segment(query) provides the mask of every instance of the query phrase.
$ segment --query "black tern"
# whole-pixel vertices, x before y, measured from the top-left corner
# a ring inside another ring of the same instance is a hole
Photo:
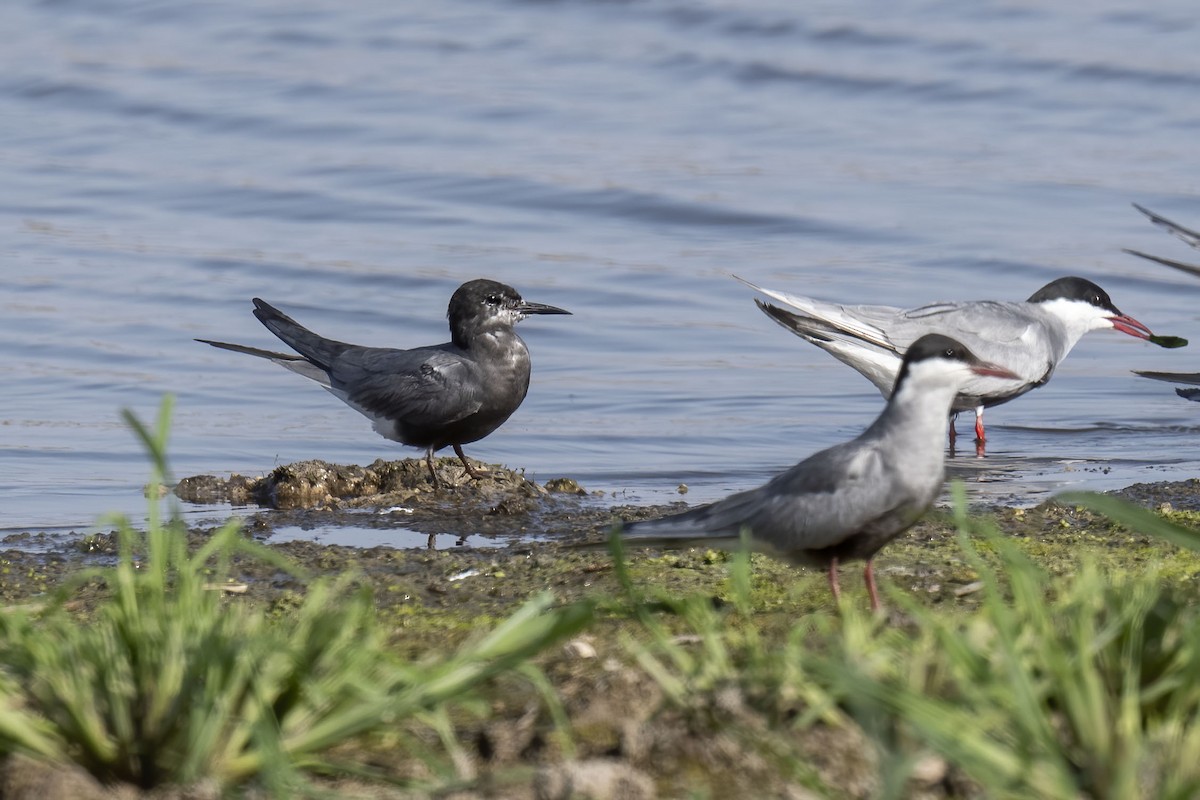
[[[435,451],[451,445],[471,477],[482,477],[468,462],[461,445],[480,440],[499,428],[526,398],[532,367],[527,346],[513,327],[528,315],[571,314],[562,308],[525,301],[514,288],[492,280],[478,279],[462,284],[451,297],[447,313],[452,341],[408,350],[360,346],[327,339],[307,329],[261,299],[253,298],[255,316],[266,328],[301,355],[279,353],[242,345],[202,339],[197,340],[216,347],[268,359],[317,383],[373,421],[374,430],[386,438],[423,449],[434,486],[440,484],[432,461]]]
[[[752,548],[797,565],[826,567],[832,594],[839,599],[838,564],[847,560],[866,559],[864,575],[873,610],[880,607],[872,569],[872,558],[883,546],[915,524],[935,500],[944,481],[945,439],[949,425],[949,409],[956,395],[975,377],[982,376],[1013,380],[1011,371],[983,361],[955,339],[932,333],[920,338],[905,352],[888,405],[871,426],[855,439],[816,453],[759,488],[735,494],[717,502],[665,518],[628,524],[623,528],[621,537],[638,546],[697,546],[736,547],[742,530],[747,529]]]
[[[940,302],[910,309],[879,305],[843,305],[758,287],[739,278],[744,284],[800,312],[795,312],[756,299],[756,305],[774,321],[858,371],[887,397],[899,372],[903,351],[921,336],[935,331],[964,343],[972,352],[1012,373],[1006,378],[986,374],[966,382],[952,404],[951,413],[975,410],[975,434],[980,445],[986,440],[983,422],[983,409],[1010,401],[1048,382],[1056,368],[1086,332],[1108,328],[1148,341],[1153,335],[1149,328],[1116,308],[1108,294],[1092,281],[1077,277],[1062,277],[1046,285],[1022,302],[984,301]],[[951,424],[948,435],[952,443],[956,435]]]

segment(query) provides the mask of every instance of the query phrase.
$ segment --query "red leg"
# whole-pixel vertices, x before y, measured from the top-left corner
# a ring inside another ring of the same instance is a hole
[[[835,603],[839,602],[841,594],[838,578],[838,559],[835,557],[830,560],[828,571],[828,576],[830,587]]]
[[[864,571],[864,577],[869,594],[870,600],[871,610],[877,613],[881,611],[882,607],[879,600],[873,573],[873,560],[868,558]]]
[[[986,437],[983,422],[983,407],[979,406],[976,410],[976,438],[975,442],[977,459],[985,456]]]
[[[952,447],[956,441],[957,435],[955,425],[957,414],[953,412],[950,416],[949,426],[948,431],[949,443]]]

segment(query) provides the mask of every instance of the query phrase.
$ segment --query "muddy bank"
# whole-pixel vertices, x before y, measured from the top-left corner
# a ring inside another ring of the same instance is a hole
[[[645,519],[678,510],[685,504],[645,507],[617,505],[566,478],[537,485],[518,472],[482,464],[493,473],[481,481],[468,480],[456,460],[438,461],[446,486],[435,491],[422,462],[378,462],[363,468],[311,462],[284,466],[260,480],[188,478],[176,489],[182,498],[227,502],[234,497],[263,504],[246,518],[245,533],[286,555],[297,567],[297,575],[246,557],[238,558],[225,602],[261,608],[270,618],[286,619],[314,579],[352,572],[370,587],[396,653],[417,659],[444,651],[507,616],[533,594],[550,587],[563,602],[586,597],[600,602],[600,619],[586,634],[539,659],[570,725],[569,740],[559,731],[544,701],[529,684],[516,678],[497,680],[485,693],[487,712],[455,717],[454,771],[473,786],[458,797],[681,797],[701,790],[709,796],[809,797],[816,782],[846,797],[868,797],[878,790],[875,764],[854,731],[821,725],[779,733],[780,726],[768,723],[761,704],[730,689],[699,700],[702,708],[672,708],[623,642],[638,635],[606,550],[574,545],[603,541],[614,519]],[[1054,574],[1071,574],[1086,557],[1117,571],[1165,565],[1165,579],[1193,585],[1200,579],[1200,558],[1076,508],[1047,503],[1032,509],[978,508],[978,513]],[[881,587],[948,610],[969,609],[977,602],[977,575],[960,551],[948,513],[937,510],[881,553],[875,567]],[[0,548],[0,603],[31,605],[85,567],[113,560],[115,537],[105,532],[43,554]],[[719,608],[729,603],[728,554],[699,548],[676,552],[632,552],[629,570],[636,586],[649,597],[701,596]],[[755,619],[765,636],[785,635],[802,615],[834,613],[824,576],[754,555],[752,596]],[[302,540],[271,544],[276,529],[341,526],[398,526],[434,535],[499,537],[508,544],[492,547],[413,548],[328,546]],[[406,743],[437,744],[431,731],[415,725],[341,748],[340,759],[371,765],[393,779],[428,777],[428,766]],[[1200,480],[1130,486],[1120,494],[1193,527],[1200,521]],[[932,798],[975,796],[952,771],[934,762],[907,795]],[[71,591],[71,606],[85,617],[107,590],[93,581]],[[843,588],[865,608],[866,597],[858,564],[843,569]],[[810,779],[801,780],[771,757],[781,751],[803,754]],[[338,786],[344,796],[402,796],[391,789]],[[212,536],[209,528],[181,531],[196,548]],[[889,620],[895,627],[909,624],[893,602]],[[782,701],[770,713],[786,716],[796,711]]]
[[[403,528],[429,534],[503,536],[574,537],[582,532],[591,533],[597,525],[610,526],[614,518],[639,519],[663,509],[616,508],[600,493],[590,493],[570,477],[558,477],[539,484],[504,466],[471,462],[483,478],[469,478],[458,459],[444,458],[435,460],[440,485],[435,486],[423,461],[412,459],[391,462],[379,460],[367,466],[341,465],[315,460],[280,466],[262,478],[199,476],[182,479],[173,490],[180,499],[192,503],[226,503],[270,509],[250,517],[249,528],[261,536],[283,527]]]

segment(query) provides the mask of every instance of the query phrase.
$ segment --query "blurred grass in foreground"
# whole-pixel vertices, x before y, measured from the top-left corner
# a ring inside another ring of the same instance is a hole
[[[238,523],[232,520],[189,556],[186,529],[174,515],[165,521],[159,511],[159,489],[167,482],[166,443],[172,403],[165,398],[154,431],[127,412],[124,417],[145,445],[152,463],[148,526],[143,536],[125,518],[114,518],[120,545],[117,566],[87,570],[38,613],[9,608],[0,618],[0,754],[17,753],[56,762],[75,761],[104,782],[124,781],[144,788],[209,780],[225,788],[256,778],[274,796],[291,796],[304,770],[328,770],[321,755],[352,737],[379,730],[459,698],[490,677],[524,665],[529,657],[587,624],[592,608],[584,603],[556,608],[548,591],[528,601],[494,629],[466,643],[451,656],[414,665],[389,655],[367,584],[357,585],[353,575],[312,581],[301,607],[282,621],[269,623],[263,613],[223,599],[219,590],[237,553],[263,558],[290,572],[295,569],[270,549],[242,537]],[[111,593],[84,623],[64,606],[73,587],[90,580],[104,580]]]
[[[959,546],[980,577],[982,600],[975,610],[924,606],[899,590],[888,592],[903,621],[892,625],[844,599],[839,617],[822,612],[800,619],[781,642],[762,637],[751,612],[749,555],[743,551],[733,558],[730,577],[731,610],[717,610],[707,597],[654,600],[668,605],[684,626],[665,627],[629,580],[619,539],[611,542],[623,587],[647,636],[624,635],[626,645],[675,706],[696,714],[755,747],[783,774],[813,790],[838,794],[800,754],[796,743],[815,725],[849,729],[872,746],[874,797],[909,797],[914,769],[932,759],[944,768],[939,794],[1004,798],[1192,798],[1200,796],[1200,617],[1194,596],[1153,574],[1106,574],[1086,557],[1076,575],[1054,578],[1002,535],[968,517],[961,485],[954,487]],[[1194,550],[1200,549],[1200,533],[1174,524],[1145,509],[1102,495],[1072,492],[1058,502],[1086,506],[1130,528]],[[751,723],[725,712],[731,690],[738,694],[733,706],[754,708]]]
[[[872,616],[847,596],[839,608],[770,624],[752,605],[750,556],[742,551],[730,561],[728,606],[715,607],[709,594],[673,598],[634,584],[618,539],[612,542],[613,567],[623,598],[605,603],[615,614],[589,632],[622,642],[634,666],[661,687],[666,705],[687,715],[697,731],[716,730],[769,764],[784,781],[825,797],[852,795],[812,755],[815,740],[826,762],[862,758],[871,797],[1192,798],[1200,795],[1200,617],[1193,590],[1152,570],[1109,573],[1085,556],[1073,575],[1053,576],[1009,539],[968,515],[960,486],[955,501],[958,547],[979,580],[972,609],[954,603],[929,607],[903,591],[890,590],[891,621]],[[126,415],[153,461],[149,521],[144,535],[117,518],[120,554],[116,567],[90,570],[59,590],[43,610],[7,609],[0,617],[0,754],[16,753],[51,762],[76,762],[101,779],[147,787],[212,780],[225,790],[250,782],[274,796],[294,796],[311,773],[348,772],[369,780],[380,775],[346,762],[363,753],[345,745],[368,733],[396,738],[408,719],[434,726],[443,750],[456,755],[455,713],[487,680],[505,673],[526,680],[549,701],[551,724],[569,734],[569,715],[531,659],[591,623],[591,603],[556,607],[547,592],[528,600],[498,625],[447,656],[405,662],[391,653],[367,583],[351,575],[311,581],[301,606],[278,622],[213,589],[230,577],[234,556],[267,559],[285,571],[295,569],[274,552],[245,538],[231,522],[189,554],[186,531],[175,515],[161,516],[157,490],[168,478],[165,450],[171,403],[166,400],[154,431]],[[1138,507],[1099,495],[1069,494],[1059,501],[1086,506],[1133,530],[1200,550],[1200,534]],[[83,621],[65,605],[75,587],[101,579],[110,593]],[[395,746],[427,751],[432,788],[452,782],[437,746],[399,740]],[[694,795],[722,796],[720,775],[687,776]],[[588,675],[582,662],[572,673],[577,680]],[[675,788],[682,779],[654,776]]]

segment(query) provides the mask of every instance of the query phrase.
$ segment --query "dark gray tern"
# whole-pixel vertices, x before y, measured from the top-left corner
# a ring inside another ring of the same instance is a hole
[[[886,398],[891,392],[907,348],[921,336],[936,331],[964,343],[972,352],[1010,373],[1006,378],[984,373],[966,382],[953,402],[951,412],[974,410],[977,442],[984,443],[983,408],[1000,405],[1048,382],[1057,366],[1086,332],[1108,328],[1145,340],[1153,336],[1149,328],[1117,309],[1106,292],[1094,283],[1079,277],[1062,277],[1044,286],[1023,302],[983,301],[940,302],[910,309],[879,305],[843,305],[759,287],[738,277],[741,282],[793,309],[789,310],[755,299],[760,309],[780,325],[834,356],[870,380]],[[952,443],[956,435],[951,424],[948,435]]]
[[[945,439],[949,425],[949,409],[955,397],[970,381],[980,377],[1014,380],[1011,371],[983,361],[957,340],[932,333],[917,339],[904,354],[888,405],[871,426],[856,438],[816,453],[759,488],[735,494],[718,502],[660,519],[627,524],[620,535],[632,545],[678,547],[735,547],[744,528],[754,549],[798,565],[827,567],[831,593],[840,599],[837,567],[844,560],[866,559],[864,575],[873,610],[880,607],[871,560],[883,546],[915,524],[935,500],[944,481]]]
[[[570,314],[561,308],[525,301],[514,288],[492,280],[478,279],[462,284],[450,299],[447,313],[452,341],[443,344],[407,349],[365,347],[327,339],[307,329],[261,299],[253,298],[255,316],[266,328],[301,355],[279,353],[242,345],[202,339],[197,340],[216,347],[268,359],[317,383],[370,419],[380,436],[423,449],[434,486],[440,484],[432,461],[435,451],[451,445],[471,477],[481,477],[464,455],[461,445],[481,440],[502,425],[525,399],[530,381],[531,364],[527,346],[513,326],[530,314]]]

